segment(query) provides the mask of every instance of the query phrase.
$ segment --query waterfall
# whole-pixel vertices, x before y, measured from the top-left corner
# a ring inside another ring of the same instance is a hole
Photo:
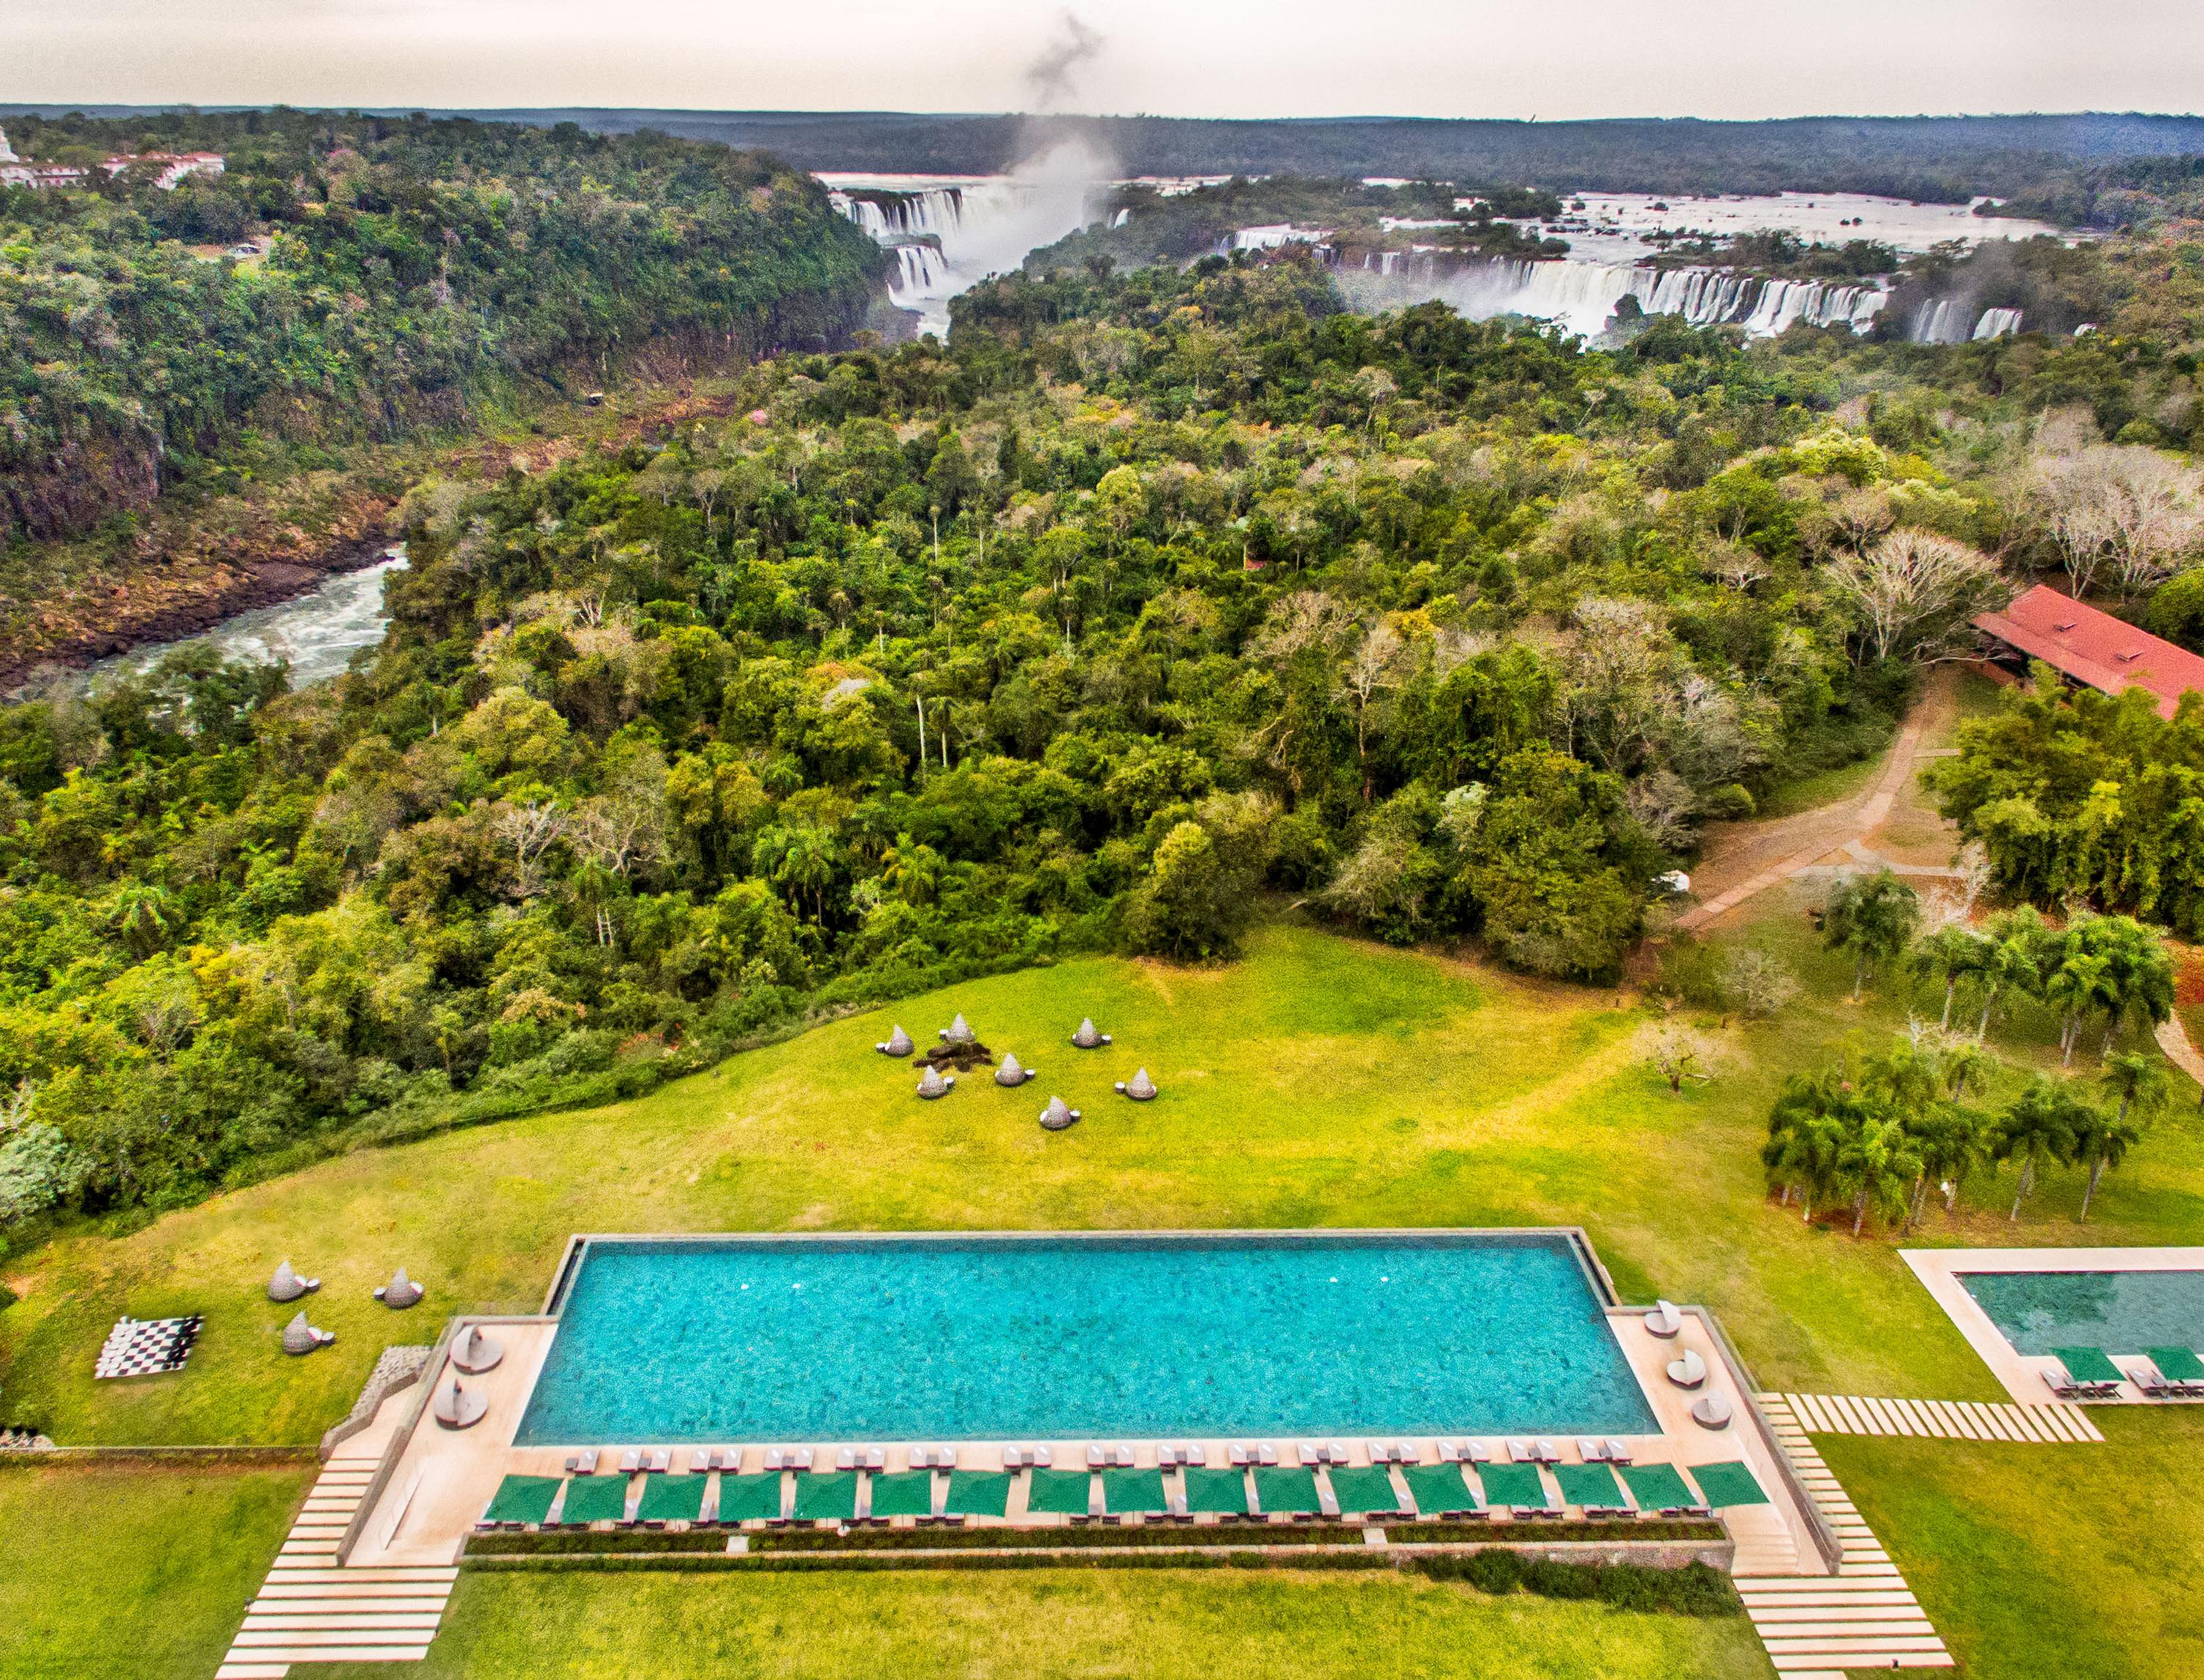
[[[1968,341],[1972,306],[1955,299],[1946,298],[1928,302],[1917,310],[1908,324],[1906,336],[1911,341],[1925,344],[1956,344]]]
[[[1889,297],[1881,286],[1767,279],[1719,267],[1661,267],[1561,259],[1491,258],[1445,270],[1429,256],[1399,261],[1406,252],[1366,253],[1362,268],[1399,282],[1397,289],[1418,295],[1388,298],[1394,304],[1437,296],[1475,319],[1514,313],[1556,322],[1570,331],[1588,336],[1602,332],[1623,298],[1633,298],[1644,313],[1680,316],[1694,326],[1739,324],[1752,335],[1774,335],[1796,323],[1865,330]]]
[[[897,255],[889,294],[896,306],[918,312],[921,330],[946,333],[949,299],[989,275],[1016,270],[1028,253],[1087,225],[1104,213],[1098,200],[1114,173],[1080,141],[1066,141],[1026,162],[1008,175],[947,181],[924,181],[893,177],[822,177],[832,208]]]
[[[2020,309],[1995,308],[1986,311],[1970,336],[1974,341],[1989,341],[2017,334],[2021,329],[2023,312]]]

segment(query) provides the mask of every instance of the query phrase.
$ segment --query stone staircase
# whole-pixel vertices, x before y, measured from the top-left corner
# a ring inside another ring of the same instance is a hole
[[[1835,1531],[1842,1552],[1837,1574],[1798,1573],[1795,1558],[1788,1573],[1767,1575],[1745,1570],[1745,1544],[1740,1537],[1736,1586],[1775,1669],[1788,1680],[1842,1680],[1845,1670],[1950,1667],[1955,1663],[1900,1574],[1820,1457],[1786,1395],[1763,1394],[1758,1402],[1811,1498]]]
[[[379,1435],[371,1446],[364,1441],[349,1454],[341,1446],[323,1467],[218,1672],[216,1680],[280,1680],[296,1664],[422,1660],[435,1634],[459,1573],[455,1567],[341,1567],[335,1560],[339,1545],[371,1481],[382,1452]]]

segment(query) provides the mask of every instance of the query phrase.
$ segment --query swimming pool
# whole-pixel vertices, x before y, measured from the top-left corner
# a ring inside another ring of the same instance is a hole
[[[2018,1354],[2047,1356],[2059,1347],[2094,1346],[2109,1353],[2136,1354],[2153,1346],[2204,1347],[2204,1270],[1959,1273],[1957,1279]]]
[[[1656,1434],[1659,1428],[1605,1318],[1585,1259],[1568,1232],[590,1239],[570,1265],[555,1304],[560,1323],[518,1434],[518,1445],[1407,1434]]]

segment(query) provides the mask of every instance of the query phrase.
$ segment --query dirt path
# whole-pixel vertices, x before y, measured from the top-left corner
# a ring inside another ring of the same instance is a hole
[[[1678,918],[1677,927],[1688,931],[1706,925],[1768,888],[1810,870],[1837,870],[1889,865],[1906,875],[1946,876],[1958,837],[1923,797],[1914,777],[1923,763],[1941,751],[1928,745],[1946,738],[1957,716],[1958,676],[1953,668],[1940,667],[1930,671],[1922,696],[1889,750],[1875,781],[1860,794],[1791,817],[1726,825],[1712,833],[1692,884],[1700,901]]]

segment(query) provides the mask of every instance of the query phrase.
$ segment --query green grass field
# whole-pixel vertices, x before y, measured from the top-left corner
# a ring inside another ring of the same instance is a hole
[[[214,1672],[279,1546],[313,1471],[307,1465],[240,1469],[230,1467],[38,1468],[0,1465],[0,1680],[204,1680]]]
[[[1241,964],[1200,971],[1098,959],[986,981],[822,1028],[622,1106],[510,1123],[338,1160],[175,1214],[125,1238],[74,1234],[12,1262],[20,1303],[0,1315],[0,1412],[38,1420],[63,1442],[310,1442],[343,1411],[386,1342],[430,1339],[453,1310],[536,1310],[562,1243],[574,1231],[1584,1224],[1626,1296],[1705,1302],[1719,1313],[1764,1385],[1985,1399],[2002,1393],[1899,1261],[1892,1238],[1805,1224],[1765,1196],[1757,1155],[1769,1100],[1785,1074],[1901,1025],[1909,998],[1892,986],[1849,1005],[1850,965],[1813,950],[1799,896],[1772,893],[1743,937],[1779,951],[1808,981],[1806,997],[1768,1024],[1703,1024],[1715,1079],[1674,1096],[1644,1064],[1640,1040],[1659,1012],[1606,992],[1541,985],[1472,965],[1283,927],[1263,934]],[[732,1582],[665,1588],[680,1605],[731,1603],[724,1623],[666,1611],[684,1637],[708,1624],[738,1671],[812,1673],[892,1663],[914,1672],[1178,1672],[1203,1648],[1180,1629],[1303,1604],[1342,1650],[1416,1652],[1408,1671],[1474,1674],[1521,1622],[1543,1630],[1537,1674],[1724,1673],[1727,1635],[1680,1659],[1672,1641],[1714,1639],[1706,1630],[1530,1600],[1496,1601],[1422,1584],[1141,1576],[887,1577],[839,1586],[776,1578],[785,1616]],[[2000,1606],[2052,1589],[2082,1594],[2103,1525],[2040,1498],[2008,1513],[2055,1536],[1969,1586],[1981,1531],[2008,1518],[1875,1453],[1842,1472],[1863,1506],[1954,1579],[1937,1622],[1988,1665],[2007,1641]],[[2076,1222],[2078,1183],[2056,1173],[2015,1226],[1994,1182],[1952,1220],[1933,1212],[1920,1243],[2191,1243],[2204,1239],[2204,1130],[2184,1096]],[[622,1672],[622,1606],[641,1577],[469,1586],[435,1671],[498,1676],[542,1650],[574,1652],[571,1674]],[[1009,1093],[976,1076],[933,1105],[911,1095],[912,1072],[871,1048],[898,1018],[922,1042],[961,1009],[988,1043],[1042,1069],[1035,1084]],[[152,1383],[94,1385],[91,1358],[116,1314],[208,1313],[208,1329],[187,1372]],[[331,1352],[287,1360],[262,1284],[281,1257],[326,1279],[311,1315],[341,1336]],[[2053,1061],[2049,1021],[2025,1016],[2000,1033],[2011,1083]],[[832,1590],[865,1594],[881,1630],[798,1637],[773,1631],[838,1623]],[[368,1296],[400,1263],[430,1287],[425,1307],[401,1318]],[[901,1593],[956,1606],[957,1642],[927,1646]],[[1229,1644],[1233,1672],[1262,1672],[1292,1640],[1268,1630]],[[1081,1620],[1075,1635],[1034,1622],[1028,1598],[1046,1589]],[[1081,1054],[1065,1041],[1082,1013],[1117,1036],[1111,1049]],[[1061,1136],[1034,1124],[1052,1092],[1087,1116]],[[1135,1107],[1110,1088],[1145,1064],[1164,1095]],[[2056,1477],[2080,1461],[2047,1450],[2014,1476]],[[2125,1660],[2144,1656],[2135,1618],[2110,1618]],[[0,1512],[0,1552],[24,1516]]]
[[[1704,1620],[1515,1595],[1496,1598],[1389,1573],[1046,1570],[992,1573],[763,1574],[735,1577],[669,1574],[469,1576],[420,1674],[426,1680],[625,1680],[639,1672],[638,1625],[667,1630],[648,1644],[653,1680],[821,1680],[856,1675],[895,1676],[899,1680],[1223,1680],[1293,1674],[1299,1680],[1343,1680],[1375,1672],[1466,1680],[1724,1680],[1768,1674],[1766,1660],[1743,1618]],[[376,1667],[332,1667],[329,1680],[381,1680]]]

